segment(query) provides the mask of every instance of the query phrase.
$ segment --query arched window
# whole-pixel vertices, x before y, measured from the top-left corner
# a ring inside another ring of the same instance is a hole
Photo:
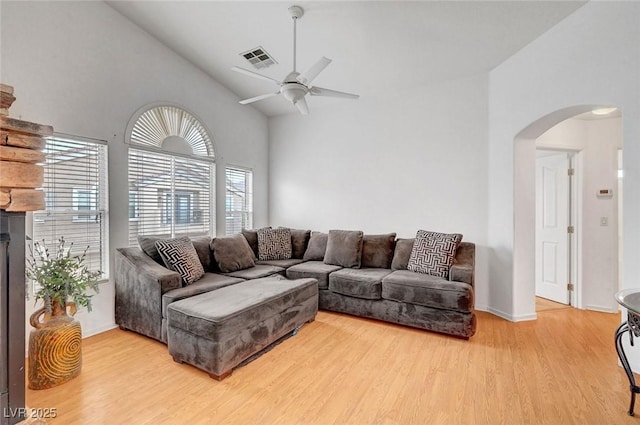
[[[128,177],[129,185],[129,233],[130,245],[137,245],[137,236],[142,235],[156,235],[165,237],[211,235],[215,233],[215,159],[212,141],[203,125],[190,113],[178,107],[162,105],[154,107],[145,111],[134,120],[129,133]]]

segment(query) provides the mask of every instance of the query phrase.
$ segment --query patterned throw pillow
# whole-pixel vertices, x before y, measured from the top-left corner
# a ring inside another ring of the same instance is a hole
[[[456,250],[462,239],[462,234],[446,234],[419,230],[416,235],[408,264],[406,269],[416,272],[442,277],[448,280],[449,270],[454,261]]]
[[[292,255],[291,231],[287,228],[281,228],[275,229],[265,228],[258,230],[258,259],[262,261],[275,260],[283,260],[290,259]]]
[[[241,231],[242,235],[244,236],[252,250],[256,258],[258,258],[258,239],[257,234],[259,229],[244,229],[244,227]],[[264,227],[271,229],[270,225],[269,227]]]
[[[188,285],[202,278],[204,274],[204,270],[193,244],[188,237],[182,237],[180,238],[160,240],[155,242],[156,247],[162,258],[167,268],[180,274],[182,278],[184,285]]]
[[[307,230],[295,229],[289,228],[291,233],[292,247],[292,254],[291,258],[298,259],[302,259],[307,248],[311,234],[311,230]],[[281,226],[279,228],[287,228]]]

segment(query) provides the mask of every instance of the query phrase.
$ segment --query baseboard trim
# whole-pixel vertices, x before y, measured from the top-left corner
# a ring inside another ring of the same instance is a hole
[[[596,305],[590,305],[590,304],[586,306],[586,310],[591,310],[600,312],[609,313],[616,313],[620,310],[617,307],[612,309],[611,307],[600,306]]]
[[[532,321],[537,320],[537,313],[534,312],[534,313],[525,314],[516,316],[514,316],[514,322],[528,321]]]
[[[117,328],[117,326],[115,322],[108,325],[103,326],[86,330],[87,331],[83,330],[82,335],[83,339],[111,330],[115,328]]]
[[[537,319],[537,314],[535,313],[520,315],[516,316],[502,311],[498,309],[489,306],[481,305],[476,305],[475,309],[481,311],[488,312],[504,319],[512,322],[529,321]]]

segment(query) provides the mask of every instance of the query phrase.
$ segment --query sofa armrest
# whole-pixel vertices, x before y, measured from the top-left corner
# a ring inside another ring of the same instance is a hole
[[[475,260],[475,244],[468,242],[462,242],[456,252],[456,257],[454,263],[451,267],[449,273],[449,280],[463,282],[467,283],[473,286],[474,284]]]
[[[149,284],[153,284],[158,285],[162,293],[181,287],[181,278],[178,273],[170,270],[159,264],[146,254],[140,248],[117,248],[116,261],[121,262],[120,266],[125,268],[134,268],[139,280]],[[116,271],[116,278],[119,276]]]
[[[121,248],[116,250],[114,262],[115,268],[115,321],[121,327],[135,331],[164,342],[162,335],[162,294],[170,290],[181,287],[181,278],[178,273],[171,271],[160,265],[137,248]]]

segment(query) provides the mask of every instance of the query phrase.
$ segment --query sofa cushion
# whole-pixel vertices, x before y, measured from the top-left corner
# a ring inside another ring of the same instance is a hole
[[[228,237],[224,237],[214,238],[211,243],[211,247],[215,259],[220,269],[223,273],[229,273],[249,268],[255,266],[255,258],[253,252],[244,236],[239,234]]]
[[[292,250],[292,254],[291,258],[298,259],[302,259],[307,248],[311,234],[311,230],[290,229],[291,234]]]
[[[393,258],[391,265],[391,270],[406,270],[410,258],[414,243],[415,239],[411,238],[412,239],[398,239],[395,246]]]
[[[256,259],[258,256],[258,244],[257,229],[245,229],[243,228],[240,233],[244,236],[253,252]]]
[[[328,289],[329,277],[330,273],[340,270],[342,267],[334,265],[330,265],[326,264],[321,261],[309,261],[288,268],[286,271],[286,275],[289,279],[312,278],[317,279],[319,289]]]
[[[363,231],[330,230],[328,235],[327,246],[324,258],[325,264],[338,265],[343,267],[360,268],[363,243]]]
[[[240,233],[244,236],[252,250],[256,259],[258,258],[258,238],[257,233],[259,229],[245,229],[243,228]],[[264,227],[267,228],[272,228],[270,227]]]
[[[449,280],[453,280],[468,283],[474,285],[475,252],[475,244],[468,242],[461,242],[456,252],[456,256],[454,263],[450,269]]]
[[[284,274],[284,268],[270,265],[254,265],[256,266],[244,269],[228,273],[224,273],[229,276],[248,280],[253,279],[261,278],[277,274]]]
[[[327,245],[328,235],[327,233],[316,232],[312,232],[309,241],[307,248],[302,258],[306,261],[323,261],[325,254]]]
[[[282,260],[272,260],[260,261],[260,260],[256,262],[256,265],[268,265],[280,267],[285,268],[285,269],[295,265],[300,264],[304,262],[304,260],[300,259],[290,258],[292,259]]]
[[[204,274],[204,270],[197,253],[191,241],[188,237],[159,240],[154,243],[167,268],[180,274],[184,285],[189,285],[201,278]]]
[[[137,238],[140,249],[146,254],[159,264],[164,266],[164,263],[155,245],[156,241],[170,238],[170,235],[157,235],[153,236],[139,236]]]
[[[382,281],[382,298],[385,299],[436,308],[468,312],[472,311],[474,303],[474,296],[472,286],[462,282],[448,281],[443,278],[406,270],[398,270],[384,277]]]
[[[329,275],[329,290],[338,293],[359,298],[370,299],[374,300],[381,299],[381,283],[383,278],[391,273],[391,269],[377,268],[360,269],[344,268],[334,272]]]
[[[454,261],[456,250],[462,238],[462,234],[447,234],[418,230],[407,268],[407,270],[428,274],[439,277],[448,278],[450,268]]]
[[[258,259],[263,261],[270,260],[285,260],[291,258],[292,250],[291,233],[288,228],[279,228],[277,229],[265,228],[258,230]]]
[[[198,281],[188,286],[171,290],[163,294],[162,299],[162,317],[166,318],[167,307],[171,303],[175,301],[197,295],[231,285],[244,281],[243,279],[230,277],[225,275],[213,273],[205,273],[205,275]]]
[[[202,265],[205,271],[215,272],[219,271],[213,258],[210,246],[211,237],[207,236],[201,236],[197,237],[190,237]],[[138,243],[143,252],[146,254],[159,264],[165,266],[165,264],[154,243],[159,240],[170,239],[170,235],[157,235],[155,236],[137,236]]]
[[[285,312],[290,313],[289,309],[299,306],[309,299],[317,299],[317,283],[312,279],[294,281],[269,277],[270,278],[238,283],[232,287],[227,287],[171,303],[168,308],[167,315],[170,327],[186,330],[192,334],[216,341],[235,340],[235,344],[252,343],[238,340],[238,336],[241,332],[269,319],[280,316]],[[253,339],[260,338],[260,334],[255,334]]]
[[[362,253],[361,267],[366,268],[375,268],[390,269],[394,253],[396,233],[388,233],[390,234],[374,235],[364,235]]]
[[[216,263],[211,250],[210,246],[212,238],[208,236],[203,236],[199,237],[190,237],[205,272],[218,272],[219,270]]]

